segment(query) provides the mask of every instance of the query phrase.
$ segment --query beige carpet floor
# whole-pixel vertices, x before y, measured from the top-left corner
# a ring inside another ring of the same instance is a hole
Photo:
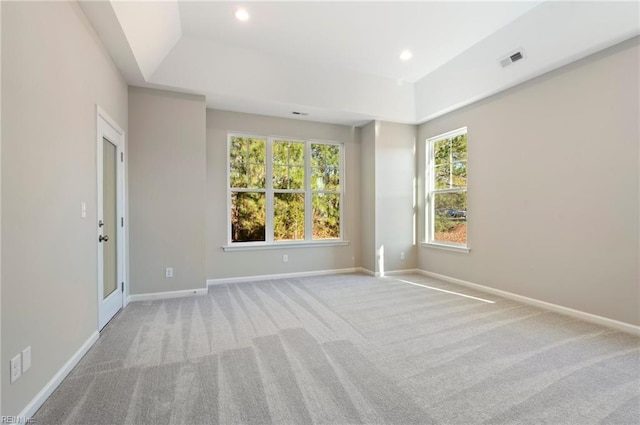
[[[210,287],[208,295],[130,304],[103,332],[100,339],[35,415],[37,424],[490,424],[640,424],[640,338],[532,307],[418,275],[377,278],[353,274],[239,283]]]

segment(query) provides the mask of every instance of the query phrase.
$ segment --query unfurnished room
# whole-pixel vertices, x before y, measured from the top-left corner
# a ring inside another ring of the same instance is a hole
[[[420,424],[461,425],[484,424],[627,425],[640,424],[640,3],[636,1],[159,1],[2,1],[0,14],[0,423],[69,425],[112,424]]]

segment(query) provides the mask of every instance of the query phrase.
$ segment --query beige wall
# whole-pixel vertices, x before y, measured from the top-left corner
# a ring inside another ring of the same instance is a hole
[[[131,294],[139,294],[204,288],[206,284],[205,272],[206,186],[205,99],[201,96],[195,96],[156,90],[131,87],[129,91],[129,160],[130,264]],[[174,267],[174,278],[165,278],[166,267]]]
[[[362,267],[370,272],[377,273],[413,269],[417,268],[417,241],[415,237],[415,216],[417,209],[415,202],[416,167],[415,150],[417,126],[381,121],[373,121],[362,128],[361,135],[362,154],[361,161],[363,212],[361,220],[362,234]],[[406,258],[401,259],[402,252]]]
[[[470,255],[420,248],[419,267],[423,269],[636,325],[640,324],[639,249],[639,67],[639,46],[636,38],[493,97],[419,126],[419,141],[420,178],[424,175],[425,138],[468,125],[469,189],[468,212]],[[424,221],[419,233],[424,240]]]
[[[360,265],[360,155],[359,130],[352,127],[319,123],[292,119],[286,119],[214,110],[207,110],[207,176],[208,182],[207,203],[207,279],[215,279],[248,276],[351,268]],[[346,246],[324,247],[313,247],[224,252],[222,247],[227,244],[227,179],[226,174],[227,134],[231,131],[263,135],[274,135],[332,141],[343,142],[345,147],[345,175],[343,179],[346,183],[344,203],[344,238],[351,242]],[[288,263],[282,263],[282,254],[287,254],[289,259]]]
[[[97,310],[96,175],[96,104],[100,105],[123,129],[127,130],[127,87],[76,3],[60,2],[2,2],[2,156],[1,160],[2,208],[2,301],[1,312],[2,334],[2,414],[17,415],[97,329],[98,314]],[[15,383],[9,384],[9,360],[28,346],[32,346],[32,367]],[[87,202],[87,219],[80,218],[81,201]]]
[[[376,214],[376,248],[384,247],[384,272],[416,269],[418,252],[414,226],[417,209],[415,203],[416,167],[415,150],[417,126],[413,125],[377,121],[377,130],[375,156],[376,187],[375,192]],[[405,259],[401,260],[401,253],[405,253]]]
[[[361,196],[361,238],[362,267],[370,272],[377,272],[376,249],[376,168],[375,154],[376,130],[377,126],[376,121],[372,121],[361,128],[361,161],[360,165],[361,169],[361,184],[360,188]]]

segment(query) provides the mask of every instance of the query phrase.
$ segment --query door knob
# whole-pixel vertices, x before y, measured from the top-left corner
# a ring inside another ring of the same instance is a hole
[[[107,235],[103,236],[104,235],[99,235],[99,239],[98,237],[99,242],[107,242],[109,238],[108,237]]]

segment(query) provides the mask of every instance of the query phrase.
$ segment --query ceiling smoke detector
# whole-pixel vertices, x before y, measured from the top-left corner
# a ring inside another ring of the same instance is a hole
[[[499,60],[500,65],[504,68],[512,64],[525,58],[524,53],[522,49],[518,49],[520,50],[515,51],[507,56]]]

